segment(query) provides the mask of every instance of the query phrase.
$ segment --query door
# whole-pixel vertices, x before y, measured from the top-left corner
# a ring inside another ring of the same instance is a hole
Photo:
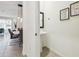
[[[40,15],[39,2],[37,1],[24,1],[23,4],[23,55],[25,55],[29,57],[39,57],[40,55],[40,23],[39,19]]]

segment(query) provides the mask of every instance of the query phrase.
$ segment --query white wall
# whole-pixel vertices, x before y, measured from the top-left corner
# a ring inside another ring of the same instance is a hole
[[[66,7],[70,7],[70,4],[74,2],[75,1],[63,1],[59,2],[55,1],[57,2],[41,2],[41,6],[42,4],[41,9],[43,12],[44,10],[45,16],[45,28],[44,28],[47,32],[47,33],[46,37],[44,37],[42,38],[47,40],[47,41],[46,45],[53,51],[55,51],[59,53],[60,55],[65,56],[79,56],[79,16],[72,17],[71,16],[69,20],[61,21],[60,22],[60,17],[59,12],[60,10],[66,8]],[[49,17],[49,21],[48,19]]]
[[[28,1],[25,2],[24,0],[23,5],[23,55],[27,55],[29,57],[39,57],[40,55],[40,45],[39,32],[38,34],[39,30],[39,14],[40,16],[39,11],[39,2],[37,1],[38,2],[30,1],[26,2]],[[35,36],[35,33],[37,33],[37,36]]]
[[[4,16],[13,17],[17,17],[18,15],[18,4],[22,4],[22,1],[0,1],[0,16]]]

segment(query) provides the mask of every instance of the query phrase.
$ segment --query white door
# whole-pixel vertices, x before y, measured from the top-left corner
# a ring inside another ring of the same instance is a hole
[[[23,55],[27,55],[29,57],[39,57],[40,55],[40,30],[39,32],[40,28],[40,22],[39,21],[40,11],[39,6],[40,8],[39,3],[38,1],[24,1],[23,4]]]

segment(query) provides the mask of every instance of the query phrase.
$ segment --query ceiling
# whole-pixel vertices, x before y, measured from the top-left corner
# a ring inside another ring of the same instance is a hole
[[[0,1],[0,16],[4,16],[13,17],[17,17],[18,13],[18,6],[16,5],[21,4],[22,4],[22,1]]]

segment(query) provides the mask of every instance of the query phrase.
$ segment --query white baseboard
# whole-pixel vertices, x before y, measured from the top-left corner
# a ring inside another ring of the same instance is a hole
[[[51,52],[53,52],[60,56],[60,57],[64,57],[64,55],[56,50],[54,49],[49,48]]]

